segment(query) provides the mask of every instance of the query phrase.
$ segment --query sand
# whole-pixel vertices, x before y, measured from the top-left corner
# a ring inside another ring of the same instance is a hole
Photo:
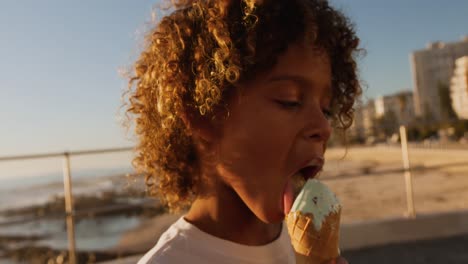
[[[405,216],[407,211],[405,181],[403,172],[401,149],[397,147],[359,147],[349,149],[344,159],[345,149],[329,149],[326,155],[327,164],[320,178],[336,193],[343,205],[342,221],[345,223],[349,222]],[[409,149],[413,181],[414,200],[416,213],[429,213],[458,210],[468,208],[468,150],[445,150],[423,149]]]

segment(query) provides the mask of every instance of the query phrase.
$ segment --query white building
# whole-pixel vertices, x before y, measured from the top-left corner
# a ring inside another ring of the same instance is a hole
[[[453,109],[457,115],[461,119],[468,119],[468,56],[464,56],[456,60],[456,66],[451,79],[450,91],[451,95],[452,105]]]
[[[426,49],[413,52],[410,57],[413,78],[414,94],[414,102],[415,112],[417,116],[425,117],[429,117],[433,120],[437,121],[441,120],[442,115],[438,85],[442,84],[448,87],[455,67],[455,60],[460,57],[468,55],[468,36],[464,36],[459,42],[448,43],[438,42],[428,44]]]
[[[396,126],[403,125],[408,125],[414,118],[414,103],[413,96],[412,92],[408,91],[403,91],[392,95],[382,96],[375,100],[375,114],[376,118],[382,118],[383,116],[391,114],[395,116],[395,124],[391,124]]]
[[[353,137],[366,140],[369,136],[374,136],[375,132],[374,129],[375,129],[374,125],[375,117],[375,105],[374,100],[369,100],[366,104],[359,103],[356,109],[352,126],[350,128],[350,132]]]
[[[362,124],[364,129],[364,133],[366,136],[374,136],[375,134],[375,102],[374,100],[370,100],[364,107],[362,113],[363,117],[362,118]]]
[[[353,137],[357,139],[361,139],[365,138],[365,133],[363,125],[363,106],[361,102],[358,102],[356,107],[355,108],[354,117],[353,122],[350,128],[350,133],[351,137]]]
[[[364,104],[359,104],[356,108],[354,120],[353,124],[350,129],[350,135],[356,139],[367,141],[373,139],[382,137],[385,131],[397,131],[400,125],[408,125],[413,121],[415,116],[414,113],[413,95],[411,91],[403,91],[392,95],[382,96],[374,100],[370,100]]]

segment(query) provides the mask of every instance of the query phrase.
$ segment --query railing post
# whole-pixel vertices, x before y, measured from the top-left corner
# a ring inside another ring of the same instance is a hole
[[[70,160],[70,156],[68,152],[65,152],[63,162],[63,175],[64,189],[65,209],[66,215],[67,235],[68,239],[69,259],[69,264],[76,264],[76,254],[74,222],[74,211],[72,190],[71,179]]]
[[[414,199],[412,181],[412,177],[410,169],[410,164],[409,159],[407,139],[407,135],[405,126],[400,126],[400,134],[402,153],[403,164],[406,189],[407,211],[407,216],[411,218],[415,218],[416,216],[414,203]]]

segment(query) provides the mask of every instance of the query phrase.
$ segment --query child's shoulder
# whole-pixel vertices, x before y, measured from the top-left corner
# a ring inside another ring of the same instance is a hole
[[[181,217],[161,235],[157,244],[142,257],[138,264],[145,264],[186,263],[270,263],[295,263],[294,252],[290,243],[290,239],[285,225],[278,239],[266,245],[260,246],[249,246],[239,244],[213,236],[199,229]]]
[[[174,263],[174,258],[180,257],[180,252],[186,252],[187,243],[186,239],[184,223],[182,216],[168,228],[160,237],[158,241],[155,246],[148,251],[140,260],[137,264],[166,263]],[[176,252],[179,254],[174,254]]]

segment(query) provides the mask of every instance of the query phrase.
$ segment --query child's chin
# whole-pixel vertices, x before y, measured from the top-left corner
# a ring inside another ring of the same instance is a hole
[[[284,220],[285,216],[283,212],[281,210],[277,210],[277,211],[264,212],[263,211],[261,215],[257,214],[257,217],[263,222],[269,224],[275,224],[280,223]]]

